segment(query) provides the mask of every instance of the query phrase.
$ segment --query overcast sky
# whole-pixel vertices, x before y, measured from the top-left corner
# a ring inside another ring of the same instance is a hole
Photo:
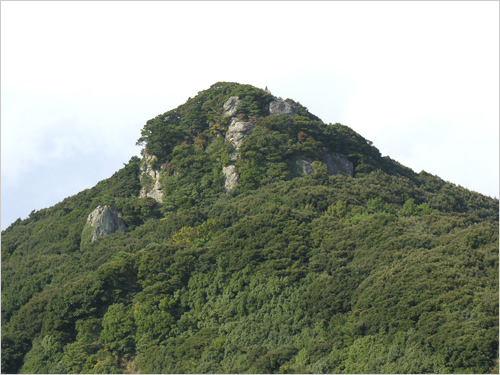
[[[19,217],[26,218],[32,210],[48,207],[110,176],[141,150],[135,144],[147,120],[176,107],[219,80],[269,87],[273,95],[298,101],[327,123],[341,122],[371,141],[381,152],[418,172],[424,170],[463,187],[494,197],[499,195],[499,1],[421,2],[225,2],[92,2],[9,2],[1,2],[1,226],[3,230]]]

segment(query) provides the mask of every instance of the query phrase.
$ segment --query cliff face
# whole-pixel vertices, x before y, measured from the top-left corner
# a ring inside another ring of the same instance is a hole
[[[223,172],[225,181],[224,186],[225,191],[228,192],[238,185],[239,177],[234,164],[238,159],[238,151],[245,139],[252,134],[255,127],[253,123],[246,121],[239,120],[237,110],[240,102],[239,97],[235,96],[231,96],[224,105],[224,116],[231,117],[230,124],[225,135],[225,142],[232,144],[233,150],[229,154],[230,163],[223,167]]]
[[[160,181],[160,170],[154,168],[158,162],[158,158],[156,156],[147,154],[147,151],[144,151],[144,158],[141,164],[141,170],[140,179],[143,186],[140,192],[139,198],[143,198],[148,197],[155,199],[158,203],[162,203],[163,201],[162,185]]]

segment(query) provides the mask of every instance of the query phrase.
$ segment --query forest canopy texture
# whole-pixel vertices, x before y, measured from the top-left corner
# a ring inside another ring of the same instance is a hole
[[[383,157],[373,144],[345,125],[324,123],[299,103],[286,99],[294,113],[270,114],[270,103],[278,99],[267,91],[238,83],[218,82],[180,106],[147,121],[137,142],[144,146],[143,158],[134,157],[112,176],[50,208],[32,212],[26,220],[19,219],[2,233],[2,373],[479,373],[498,372],[498,255],[499,243],[498,200],[462,188],[423,171],[418,174],[387,157]],[[86,217],[99,206],[108,206],[122,214],[126,229],[91,241]],[[237,149],[226,138],[233,121],[245,122],[250,130]],[[352,172],[330,173],[331,155],[341,155],[352,164]],[[237,186],[226,187],[227,169],[237,172]],[[233,97],[239,98],[233,115],[223,106]],[[160,201],[144,193],[160,185]],[[303,164],[312,168],[304,174]]]

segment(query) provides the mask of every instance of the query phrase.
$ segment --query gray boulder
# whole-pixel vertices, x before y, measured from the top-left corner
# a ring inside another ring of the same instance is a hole
[[[285,114],[292,116],[298,114],[298,109],[292,104],[280,99],[279,99],[272,101],[269,106],[269,109],[270,115],[274,115]]]
[[[122,213],[115,210],[108,206],[101,206],[99,205],[93,212],[89,214],[87,221],[87,225],[94,228],[94,230],[91,239],[92,242],[98,238],[113,234],[118,231],[125,232],[126,227],[122,217]]]

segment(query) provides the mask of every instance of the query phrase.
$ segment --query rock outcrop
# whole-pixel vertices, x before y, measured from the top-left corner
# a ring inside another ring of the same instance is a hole
[[[239,103],[239,98],[236,96],[231,96],[223,106],[223,116],[231,116],[232,118],[225,135],[225,141],[231,143],[234,150],[229,155],[231,162],[235,162],[238,158],[238,151],[243,141],[253,132],[255,125],[249,122],[240,120],[237,117],[237,107]],[[239,176],[235,170],[235,166],[231,164],[223,167],[223,173],[225,177],[225,191],[227,192],[234,188],[238,184]]]
[[[230,165],[223,167],[223,173],[225,177],[225,183],[224,188],[226,192],[230,191],[232,189],[238,184],[239,180],[239,175],[236,173],[234,165]]]
[[[343,173],[352,176],[354,171],[353,163],[348,160],[346,156],[340,153],[334,153],[331,155],[327,154],[326,158],[326,162],[328,170],[328,175],[335,175]]]
[[[296,163],[299,168],[300,172],[304,175],[310,175],[314,173],[314,170],[312,166],[312,162],[309,160],[304,158],[300,158],[296,160]]]
[[[238,119],[237,114],[237,108],[240,101],[238,96],[232,96],[223,104],[223,116],[227,116],[231,117],[230,123],[225,135],[225,141],[231,143],[234,149],[229,155],[231,163],[223,167],[223,173],[225,177],[224,187],[226,192],[231,190],[238,185],[239,180],[239,176],[235,169],[234,163],[238,158],[238,151],[245,139],[252,134],[255,125],[249,122]],[[342,173],[353,176],[353,164],[342,154],[336,152],[331,154],[327,154],[323,161],[327,164],[328,175],[336,175]],[[285,114],[291,116],[298,114],[298,109],[293,104],[280,99],[276,99],[269,104],[269,111],[270,115],[276,115]],[[312,165],[313,161],[303,157],[299,157],[295,162],[298,167],[301,174],[306,175],[310,175],[314,173]],[[155,184],[149,191],[144,192],[144,196],[150,196],[155,197],[156,193],[161,196],[161,184],[157,189]],[[153,178],[158,178],[150,170],[144,169],[143,173]]]
[[[239,98],[236,96],[231,96],[226,102],[223,106],[223,116],[232,116],[236,113],[237,107],[239,103]]]
[[[122,214],[108,206],[101,206],[99,205],[93,212],[89,214],[87,221],[87,225],[94,228],[91,239],[92,242],[98,238],[113,234],[118,231],[125,232],[126,227],[124,222],[122,218]]]
[[[269,105],[269,111],[270,115],[275,115],[286,114],[292,116],[298,114],[298,109],[292,104],[283,100],[279,99],[272,101]]]
[[[146,197],[150,197],[156,200],[157,202],[162,203],[163,199],[162,186],[160,182],[160,171],[154,168],[156,163],[158,162],[158,158],[154,155],[150,155],[144,150],[144,159],[141,165],[141,173],[140,178],[141,182],[145,179],[150,181],[149,187],[143,187],[140,192],[139,197],[142,198]]]
[[[139,198],[143,198],[148,197],[155,199],[158,203],[162,203],[163,201],[163,194],[162,189],[163,187],[159,180],[156,180],[153,185],[148,188],[142,188],[140,192]]]
[[[327,164],[328,175],[332,175],[345,174],[352,176],[354,171],[353,164],[348,160],[346,156],[340,153],[334,153],[330,154],[327,154],[325,159],[323,161]],[[303,157],[296,159],[296,164],[299,168],[299,171],[304,175],[310,175],[314,173],[311,160]]]
[[[225,138],[226,142],[230,142],[234,147],[234,151],[230,155],[231,160],[233,161],[237,160],[237,152],[241,145],[244,140],[250,135],[251,135],[255,127],[255,125],[249,122],[241,121],[234,118],[233,119],[227,130]]]

